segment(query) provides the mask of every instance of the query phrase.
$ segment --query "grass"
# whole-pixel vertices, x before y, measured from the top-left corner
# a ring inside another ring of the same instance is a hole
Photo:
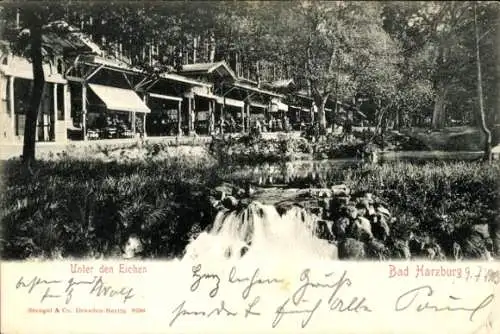
[[[138,235],[144,243],[143,257],[168,258],[179,256],[191,237],[211,224],[215,214],[208,201],[209,191],[223,181],[241,184],[248,181],[245,176],[235,176],[225,164],[202,158],[171,157],[161,160],[106,162],[98,160],[78,160],[65,157],[56,161],[38,161],[33,175],[26,174],[16,159],[5,163],[0,202],[1,252],[4,259],[22,259],[35,256],[45,257],[66,256],[111,256],[119,254],[129,235]],[[451,255],[454,240],[463,240],[469,236],[471,226],[491,222],[498,218],[500,198],[499,184],[500,166],[468,162],[434,162],[421,164],[401,163],[333,170],[324,179],[301,179],[304,185],[327,186],[343,182],[355,191],[370,191],[385,201],[397,220],[392,229],[404,238],[410,231],[419,238],[427,238],[439,243],[446,254]],[[477,247],[488,247],[485,243]]]

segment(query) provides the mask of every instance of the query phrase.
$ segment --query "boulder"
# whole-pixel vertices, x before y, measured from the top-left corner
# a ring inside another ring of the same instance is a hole
[[[387,216],[385,217],[390,217],[391,215],[388,209],[381,205],[377,205],[375,209],[377,212],[378,213]]]
[[[214,188],[215,198],[219,200],[221,200],[226,196],[233,193],[233,187],[231,184],[227,183],[223,183],[223,184],[218,186]]]
[[[227,196],[223,198],[222,203],[226,208],[231,210],[235,209],[238,205],[239,201],[233,196]]]
[[[336,238],[335,237],[332,232],[332,229],[333,221],[319,220],[317,223],[317,229],[316,233],[318,237],[318,238],[326,240],[333,240]]]
[[[369,220],[363,217],[360,216],[355,219],[351,225],[349,236],[355,238],[359,240],[369,240],[373,238],[373,232],[372,234],[371,224]]]
[[[350,227],[351,223],[350,219],[346,217],[343,217],[339,219],[332,225],[332,231],[337,240],[345,237],[346,234],[349,227]]]
[[[232,195],[238,197],[242,197],[246,195],[246,193],[245,189],[241,188],[233,188],[233,190]]]
[[[390,229],[385,218],[382,216],[378,216],[376,220],[371,223],[372,229],[372,230],[374,237],[380,240],[385,241],[390,234]]]
[[[338,243],[338,253],[339,259],[344,259],[355,260],[366,259],[366,254],[365,245],[363,242],[350,238],[346,238]]]
[[[345,211],[347,216],[351,219],[356,219],[359,215],[360,214],[359,210],[355,207],[351,205],[349,205],[345,207]]]
[[[342,184],[340,185],[333,185],[331,188],[331,190],[334,196],[341,196],[339,195],[345,196],[349,194],[350,192],[346,185]]]

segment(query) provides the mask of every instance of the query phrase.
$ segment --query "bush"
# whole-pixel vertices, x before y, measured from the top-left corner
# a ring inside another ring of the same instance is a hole
[[[244,175],[233,173],[226,163],[220,164],[202,159],[191,159],[176,157],[160,160],[124,162],[106,162],[98,160],[76,160],[65,157],[58,161],[37,161],[34,175],[25,173],[19,160],[6,161],[0,185],[5,190],[0,193],[1,233],[0,251],[5,259],[22,259],[34,256],[46,257],[65,256],[112,256],[120,252],[129,235],[137,234],[144,245],[143,257],[169,258],[181,255],[192,234],[203,230],[213,222],[214,214],[208,195],[214,187],[224,181],[244,185],[249,179]],[[398,237],[405,238],[412,233],[417,241],[436,242],[449,257],[453,252],[453,241],[463,242],[472,233],[471,226],[493,222],[499,216],[500,190],[499,184],[500,166],[468,162],[449,163],[434,162],[422,164],[402,163],[364,166],[331,170],[325,178],[302,179],[302,186],[328,186],[343,183],[355,192],[369,192],[386,202],[396,220],[391,229]],[[480,253],[477,247],[488,247],[484,241],[468,250],[468,255],[473,257]]]
[[[182,252],[190,237],[189,232],[193,225],[205,226],[213,221],[210,217],[204,215],[208,200],[204,197],[206,187],[211,187],[210,180],[214,179],[213,170],[203,162],[196,164],[179,160],[132,163],[107,163],[100,161],[80,161],[65,159],[55,162],[37,162],[36,176],[29,176],[23,173],[19,161],[9,161],[6,166],[4,182],[6,191],[2,193],[1,203],[2,239],[1,245],[4,258],[13,259],[33,256],[50,257],[60,254],[64,256],[115,255],[125,243],[131,234],[137,234],[144,243],[144,256],[167,257],[177,256]]]
[[[312,149],[309,143],[303,138],[295,138],[281,133],[276,139],[261,139],[260,136],[252,135],[245,135],[238,137],[229,137],[213,138],[212,142],[209,149],[210,153],[217,158],[220,162],[229,163],[243,163],[251,165],[267,162],[278,162],[294,160],[302,155],[308,155],[312,153]]]

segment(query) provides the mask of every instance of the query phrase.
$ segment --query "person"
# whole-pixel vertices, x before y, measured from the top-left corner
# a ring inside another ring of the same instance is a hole
[[[144,138],[143,123],[141,119],[140,118],[136,118],[135,125],[135,129],[137,133],[139,133],[141,139]]]
[[[256,133],[259,134],[262,132],[262,126],[260,120],[257,119],[255,125]]]
[[[350,111],[347,112],[347,117],[345,118],[344,125],[344,139],[347,139],[348,137],[352,132],[352,112]]]

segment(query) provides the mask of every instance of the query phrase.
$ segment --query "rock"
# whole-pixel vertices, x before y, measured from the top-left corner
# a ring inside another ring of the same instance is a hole
[[[376,201],[374,201],[374,197],[373,194],[369,193],[365,193],[365,196],[364,194],[363,199],[367,201],[368,204],[372,204]]]
[[[217,199],[221,200],[226,196],[233,193],[233,186],[227,183],[223,183],[223,184],[214,188],[215,194]]]
[[[376,211],[381,214],[387,216],[385,217],[390,217],[391,215],[388,209],[381,205],[379,205],[376,207]]]
[[[360,216],[355,219],[351,225],[351,227],[349,235],[359,240],[369,240],[373,238],[373,232],[372,234],[371,224],[369,220],[363,217]]]
[[[323,212],[323,208],[319,207],[311,207],[310,209],[311,213],[316,215],[320,217],[322,217]]]
[[[238,200],[233,196],[227,196],[223,198],[222,203],[225,207],[231,210],[236,208],[238,205]]]
[[[344,195],[348,195],[350,192],[346,185],[342,184],[340,185],[333,185],[331,188],[331,190],[334,196]]]
[[[248,196],[252,196],[255,192],[256,191],[254,187],[250,184],[248,183],[246,186],[246,195]]]
[[[309,190],[309,195],[312,197],[319,197],[323,198],[328,197],[332,197],[332,192],[330,189],[324,188],[312,188],[310,189]]]
[[[367,214],[365,215],[369,216],[373,216],[377,213],[376,212],[374,208],[373,205],[369,205],[367,209]]]
[[[362,207],[356,207],[357,213],[360,216],[367,216],[368,214],[368,212],[366,208]]]
[[[233,188],[233,196],[242,197],[246,195],[246,191],[244,189],[240,188]]]
[[[348,196],[337,196],[339,197],[334,197],[332,200],[332,202],[337,203],[339,207],[342,205],[347,205],[349,203],[350,199],[350,197]]]
[[[351,259],[353,260],[366,258],[365,246],[363,242],[350,238],[347,238],[339,242],[338,247],[338,251],[339,259]]]
[[[359,210],[355,207],[351,205],[345,207],[345,211],[348,217],[352,219],[356,219],[359,215]]]
[[[221,201],[216,199],[214,198],[216,197],[210,196],[209,199],[209,201],[211,205],[214,208],[218,208],[220,204],[221,206]]]
[[[490,225],[490,229],[489,229],[493,244],[494,257],[495,256],[500,256],[500,215],[498,215],[493,221]]]
[[[378,217],[377,221],[372,223],[372,230],[374,237],[380,240],[385,241],[390,234],[390,229],[384,217]]]
[[[318,200],[318,205],[323,208],[323,212],[325,213],[328,212],[329,214],[330,210],[330,200],[326,199],[320,199],[322,200]]]
[[[332,232],[332,229],[333,221],[319,220],[317,223],[317,231],[316,231],[318,238],[326,240],[333,240],[336,238],[335,237]]]
[[[480,235],[485,239],[490,238],[489,228],[488,224],[476,224],[472,226],[472,231]]]
[[[369,257],[378,259],[382,260],[387,258],[390,256],[389,251],[389,249],[382,243],[378,241],[374,240],[370,240],[366,245],[366,250]]]
[[[335,222],[332,227],[332,231],[336,239],[340,239],[344,238],[351,223],[351,221],[346,217],[342,217]]]

